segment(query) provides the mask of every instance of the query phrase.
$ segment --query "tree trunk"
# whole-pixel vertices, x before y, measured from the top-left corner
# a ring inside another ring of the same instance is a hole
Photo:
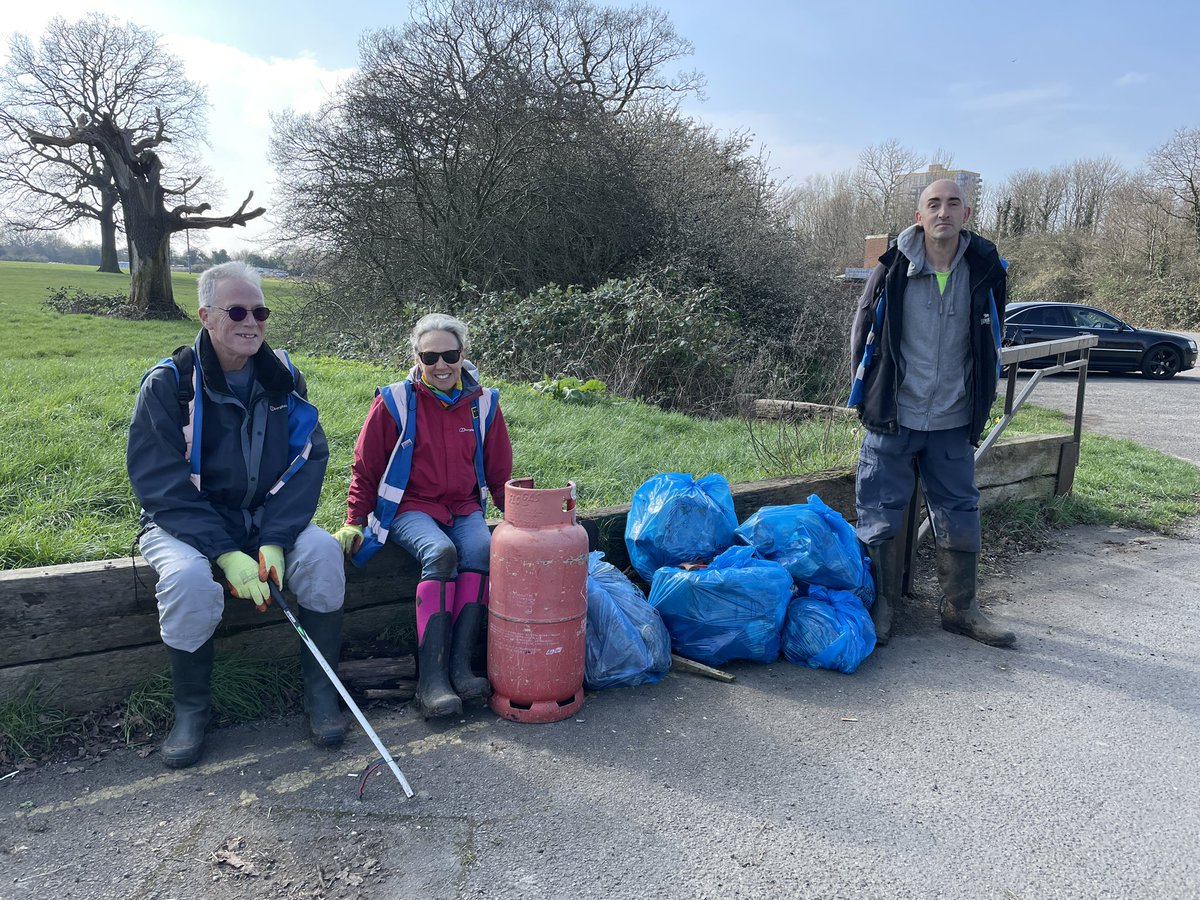
[[[189,318],[174,302],[169,259],[169,238],[173,232],[193,228],[203,229],[241,225],[266,213],[262,207],[246,211],[254,192],[249,193],[236,212],[225,217],[208,217],[200,215],[211,208],[207,203],[168,210],[165,205],[166,192],[161,183],[162,161],[152,149],[166,140],[163,119],[159,117],[157,134],[133,143],[130,131],[119,128],[110,114],[105,114],[98,123],[82,123],[65,137],[29,131],[29,140],[45,146],[70,147],[81,143],[96,148],[103,156],[111,172],[124,217],[130,260],[130,304],[143,318],[176,320]]]
[[[174,303],[169,260],[169,241],[170,235],[160,203],[156,211],[152,207],[136,220],[127,214],[126,224],[130,248],[130,268],[131,280],[130,303],[146,319],[186,319],[186,314]]]
[[[116,247],[116,235],[117,231],[115,215],[115,209],[118,198],[115,190],[102,192],[102,199],[99,219],[101,234],[101,257],[98,272],[121,274]]]

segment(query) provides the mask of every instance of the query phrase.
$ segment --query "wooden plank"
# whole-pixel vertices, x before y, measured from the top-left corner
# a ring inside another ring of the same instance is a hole
[[[394,679],[412,679],[416,674],[416,661],[412,655],[401,657],[375,658],[347,660],[338,665],[338,675],[345,680],[370,680],[375,682]]]
[[[672,670],[684,671],[699,675],[726,683],[731,683],[735,681],[735,676],[727,672],[698,662],[686,657],[672,653]]]
[[[74,712],[94,710],[127,699],[131,690],[147,677],[167,671],[167,657],[162,644],[157,639],[151,644],[0,668],[0,697],[11,697],[37,685],[42,697],[53,705]],[[299,637],[281,615],[268,613],[275,622],[247,631],[227,633],[223,625],[216,637],[218,654],[238,653],[255,658],[274,659],[298,656],[301,645]],[[344,636],[349,639],[373,637],[394,622],[404,604],[387,604],[359,610],[346,616]]]
[[[1062,443],[1061,452],[1057,479],[1054,491],[1055,495],[1064,495],[1070,492],[1073,485],[1074,476],[1078,464],[1080,448],[1080,443],[1074,439]]]
[[[1055,476],[1052,474],[1014,483],[1002,485],[996,485],[981,489],[980,508],[985,508],[1013,500],[1041,499],[1047,501],[1053,497],[1055,481]]]
[[[158,642],[158,616],[153,594],[158,576],[140,557],[0,572],[0,596],[4,601],[5,614],[0,620],[0,667]],[[368,568],[347,567],[346,611],[375,606],[389,598],[411,601],[419,578],[419,567],[405,552],[386,546]],[[228,599],[222,626],[238,630],[257,628],[263,617],[248,601]]]
[[[767,399],[756,399],[753,404],[754,416],[761,419],[850,419],[857,418],[857,412],[854,408],[798,401]]]
[[[1057,474],[1062,444],[1070,440],[1070,435],[1056,436],[1027,436],[1017,437],[997,443],[984,456],[977,465],[976,480],[980,489],[994,485],[1017,483],[1023,480]]]

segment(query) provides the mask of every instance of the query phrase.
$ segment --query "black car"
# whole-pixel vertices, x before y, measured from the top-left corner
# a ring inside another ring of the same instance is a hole
[[[1088,371],[1140,371],[1150,379],[1168,379],[1181,371],[1193,368],[1197,361],[1197,342],[1181,334],[1136,328],[1101,310],[1080,304],[1056,302],[1020,302],[1007,305],[1005,320],[1005,345],[1017,345],[1093,334],[1099,338],[1098,344],[1090,350]],[[1022,362],[1020,366],[1034,368],[1054,364],[1055,357],[1042,357]]]

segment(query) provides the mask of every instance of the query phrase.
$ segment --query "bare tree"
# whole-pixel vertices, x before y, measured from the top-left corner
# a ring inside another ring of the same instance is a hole
[[[938,147],[934,152],[930,158],[931,164],[937,164],[947,169],[952,169],[954,161],[954,153],[946,148]]]
[[[1147,161],[1152,184],[1162,192],[1163,208],[1170,216],[1187,221],[1195,239],[1197,252],[1200,252],[1200,128],[1180,128],[1169,141],[1151,153]]]
[[[1150,280],[1165,277],[1190,245],[1192,236],[1186,223],[1170,214],[1171,198],[1168,192],[1156,186],[1149,173],[1141,173],[1126,180],[1114,189],[1110,202],[1111,207],[1100,232],[1100,246],[1112,269],[1125,279]]]
[[[902,145],[895,138],[869,146],[860,152],[858,165],[855,171],[855,184],[862,198],[874,212],[874,229],[891,232],[897,231],[911,223],[900,211],[898,188],[903,177],[915,171],[922,162],[923,156]]]
[[[206,102],[204,89],[185,77],[181,61],[161,47],[157,35],[131,23],[123,24],[95,13],[74,22],[54,17],[36,45],[23,33],[12,36],[0,94],[0,131],[5,139],[0,152],[0,185],[9,200],[6,218],[12,224],[40,230],[58,230],[87,219],[98,221],[101,234],[101,271],[117,272],[118,192],[110,162],[92,145],[82,143],[63,146],[29,141],[29,132],[56,134],[108,117],[137,142],[155,134],[161,125],[181,147],[204,140]]]
[[[668,77],[662,69],[691,50],[662,13],[645,7],[626,9],[599,7],[581,0],[428,0],[416,6],[410,25],[366,34],[361,41],[361,73],[315,116],[276,116],[273,156],[284,190],[284,231],[317,248],[348,272],[375,282],[363,292],[399,296],[420,289],[452,294],[464,280],[487,287],[533,288],[550,281],[596,284],[628,252],[638,221],[621,199],[632,157],[641,152],[609,125],[628,118],[651,97],[663,98],[698,89],[700,79],[690,72]]]
[[[1093,234],[1097,232],[1109,210],[1112,197],[1117,187],[1125,181],[1127,174],[1121,165],[1110,157],[1105,156],[1096,158],[1074,160],[1067,172],[1067,194],[1064,227]]]
[[[849,266],[861,266],[863,262],[864,237],[877,227],[874,214],[855,187],[853,171],[847,170],[828,176],[820,175],[810,177],[800,186],[788,192],[786,206],[792,225],[807,251],[815,258],[820,260],[832,271],[837,272]]]
[[[169,241],[171,234],[188,229],[203,229],[241,225],[265,212],[262,207],[247,211],[252,191],[233,214],[222,217],[206,217],[202,215],[211,208],[208,203],[182,204],[169,208],[166,204],[168,193],[162,182],[162,161],[154,150],[167,141],[164,122],[160,116],[155,133],[135,141],[133,130],[120,128],[110,115],[104,115],[99,122],[88,122],[84,118],[64,136],[30,131],[28,137],[33,144],[50,147],[71,148],[80,146],[93,148],[103,157],[111,171],[123,209],[130,249],[131,283],[130,304],[147,318],[180,318],[185,314],[174,304],[169,262]],[[194,181],[184,186],[190,191],[197,187]]]

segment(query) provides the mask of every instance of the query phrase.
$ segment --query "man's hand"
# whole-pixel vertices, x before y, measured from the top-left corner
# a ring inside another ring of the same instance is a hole
[[[258,576],[260,581],[265,582],[269,579],[274,581],[281,591],[284,585],[285,558],[283,548],[278,545],[261,545],[259,551]]]
[[[240,551],[231,551],[217,557],[217,563],[224,573],[230,591],[234,597],[249,599],[254,603],[260,612],[265,611],[270,601],[269,589],[265,581],[259,579],[259,566],[254,559]]]
[[[346,524],[333,535],[338,541],[345,555],[351,555],[359,550],[362,542],[364,531],[363,526],[350,524]]]

